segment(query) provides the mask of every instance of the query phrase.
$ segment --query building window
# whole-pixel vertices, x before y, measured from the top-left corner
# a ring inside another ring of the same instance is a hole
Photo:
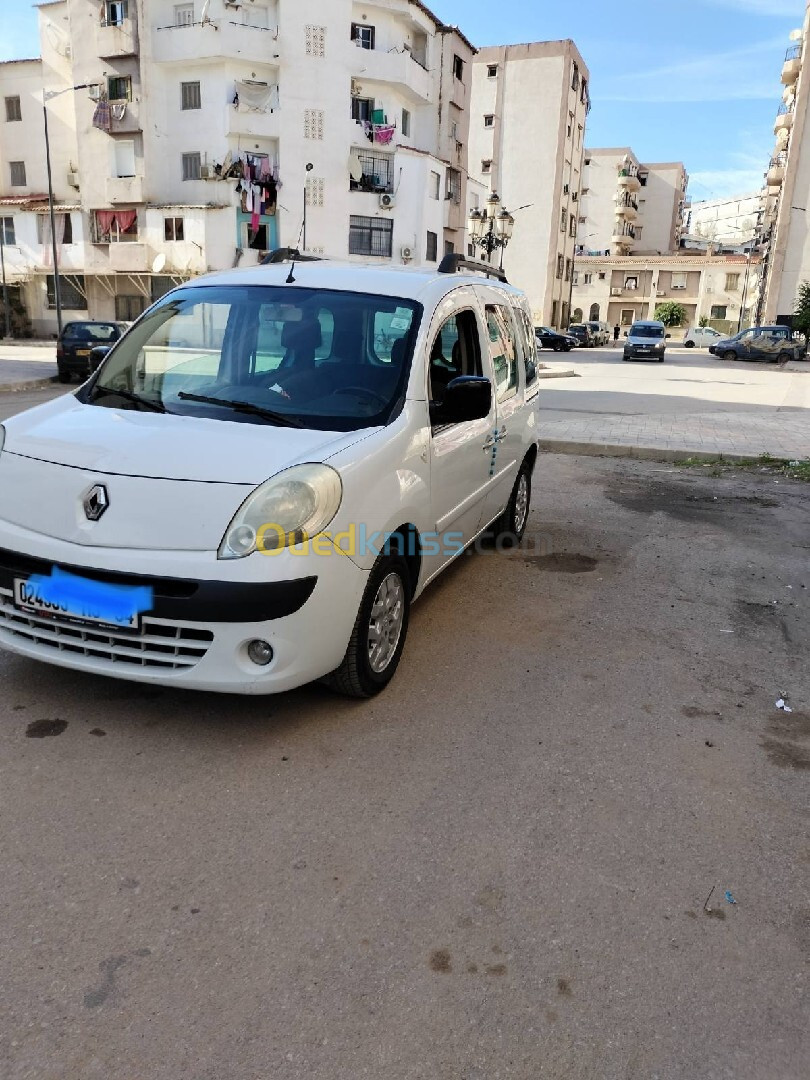
[[[181,82],[181,109],[185,111],[201,109],[201,85],[199,81]]]
[[[572,80],[571,85],[572,89],[577,90],[580,84],[580,78],[578,65],[574,61],[572,71]]]
[[[576,148],[579,149],[582,143],[583,127],[582,125],[577,125],[577,133]]]
[[[468,243],[467,248],[467,254],[469,258],[474,258],[476,254],[476,249],[474,244]]]
[[[625,290],[632,291],[636,291],[638,288],[638,280],[637,276],[626,276],[625,279],[624,286]]]
[[[564,266],[564,256],[558,253],[557,258],[556,277],[561,280],[563,276]]]
[[[460,204],[461,200],[461,174],[459,170],[452,168],[448,168],[446,174],[446,199],[451,201],[456,204]]]
[[[714,320],[726,320],[727,316],[727,305],[712,305],[710,311],[710,318]]]
[[[165,241],[184,241],[184,217],[164,217],[164,237]]]
[[[583,104],[589,105],[588,96],[588,87],[587,80],[583,78],[581,81],[581,86],[580,99]]]
[[[565,274],[564,276],[566,281],[572,280],[571,279],[572,260],[569,258],[565,260]]]
[[[439,200],[440,196],[441,175],[438,173],[432,170],[430,174],[429,191],[430,199]]]
[[[576,237],[577,229],[577,220],[575,215],[569,215],[569,233],[570,237]]]
[[[445,240],[444,245],[444,254],[445,256],[454,254],[455,250],[454,242]]]
[[[647,186],[648,174],[637,173],[640,184],[642,187]]]
[[[73,241],[72,218],[70,213],[54,214],[57,242],[62,244],[71,245]],[[48,214],[37,214],[37,242],[44,245],[51,245],[50,219]]]
[[[135,145],[134,140],[115,139],[114,142],[114,175],[119,178],[131,177],[136,175],[136,166]]]
[[[682,290],[687,288],[687,276],[686,272],[672,272],[671,277],[671,290]]]
[[[351,23],[351,38],[358,47],[368,50],[373,50],[375,47],[375,26],[356,23]]]
[[[194,4],[182,4],[180,5],[175,5],[174,11],[175,17],[175,26],[180,27],[188,27],[194,25]]]
[[[377,153],[372,151],[357,150],[354,155],[360,163],[361,175],[359,180],[350,177],[350,190],[383,193],[393,193],[393,155]]]
[[[26,174],[25,163],[22,161],[13,161],[9,163],[10,171],[10,183],[12,187],[22,187],[26,186]]]
[[[122,26],[128,15],[128,0],[106,0],[104,7],[104,25],[109,26]]]
[[[740,273],[726,273],[725,288],[725,292],[733,292],[738,290],[739,287]]]
[[[579,278],[579,271],[574,271],[572,275],[572,282],[575,287],[578,287],[580,283]]]
[[[558,301],[553,299],[552,304],[552,310],[551,321],[552,327],[557,326],[558,322]]]
[[[112,76],[107,79],[108,85],[108,97],[110,101],[132,101],[132,79],[128,76]]]
[[[426,260],[430,262],[437,262],[438,246],[438,237],[435,232],[427,231],[426,248]]]
[[[491,172],[492,164],[492,159],[486,159],[482,160],[481,167],[481,173],[487,174]]]
[[[6,122],[22,121],[21,110],[21,100],[19,96],[5,97]]]
[[[366,122],[370,123],[374,109],[374,99],[368,98],[352,98],[351,105],[351,116],[354,121],[362,123]]]
[[[599,272],[598,274],[598,278],[601,282],[602,281],[606,280],[606,273],[604,272]]]
[[[146,307],[147,301],[145,297],[141,295],[115,295],[115,316],[117,320],[130,322],[134,321],[142,314]]]
[[[196,152],[182,154],[182,181],[193,180],[199,180],[201,172],[201,154]]]
[[[635,317],[635,313],[634,309],[621,309],[621,316],[620,320],[622,325],[625,326],[631,325],[634,321]]]
[[[70,275],[60,274],[60,305],[63,310],[78,310],[82,311],[87,309],[85,279],[83,275]],[[50,309],[54,309],[56,305],[55,279],[53,275],[48,275],[46,280],[47,292],[47,304]]]
[[[411,113],[403,107],[401,115],[401,133],[403,137],[410,137],[411,127]]]
[[[392,253],[393,219],[389,217],[371,217],[355,215],[350,215],[349,254],[367,255],[390,258]]]
[[[484,114],[484,128],[492,128],[494,125],[494,114]]]
[[[491,64],[487,66],[487,78],[496,78],[498,73],[498,64]]]
[[[454,78],[458,80],[463,80],[464,70],[464,62],[458,55],[454,55],[453,62],[453,70]]]
[[[16,245],[14,217],[0,217],[0,230],[4,244],[14,246]]]
[[[584,275],[584,285],[588,285],[592,284],[593,276],[592,272],[585,272]]]
[[[138,238],[138,230],[137,211],[133,209],[94,211],[91,220],[91,242],[97,244],[137,242]]]
[[[568,214],[566,209],[561,210],[560,227],[560,231],[565,232],[567,227],[568,221]]]

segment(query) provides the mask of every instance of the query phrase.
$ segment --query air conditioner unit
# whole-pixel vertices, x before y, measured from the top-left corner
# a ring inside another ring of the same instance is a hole
[[[88,93],[91,100],[98,101],[100,97],[101,93],[101,84],[90,84],[88,87]]]
[[[413,249],[409,246],[403,246],[401,249],[401,257],[404,261],[408,261],[414,258],[414,254]]]
[[[78,172],[72,171],[67,172],[67,184],[72,187],[78,189],[80,185],[79,180],[79,176]]]
[[[213,180],[217,179],[217,175],[213,166],[208,164],[204,164],[200,166],[200,179],[205,180]]]
[[[379,196],[379,204],[382,209],[391,209],[395,206],[396,200],[394,194],[384,193]]]
[[[623,290],[619,287],[611,287],[611,295],[616,296],[621,296]]]

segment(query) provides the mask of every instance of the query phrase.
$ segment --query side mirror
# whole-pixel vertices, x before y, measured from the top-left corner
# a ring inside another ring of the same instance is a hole
[[[89,367],[91,375],[96,371],[112,348],[112,346],[107,344],[97,346],[91,349],[89,357]]]
[[[671,339],[672,334],[665,334],[665,338],[667,339]]]
[[[439,403],[430,404],[431,423],[435,425],[459,423],[485,418],[490,414],[492,403],[492,386],[489,379],[479,376],[459,376],[450,381],[446,387],[443,400]]]
[[[628,337],[628,333],[626,330],[623,335],[625,339],[626,338]]]

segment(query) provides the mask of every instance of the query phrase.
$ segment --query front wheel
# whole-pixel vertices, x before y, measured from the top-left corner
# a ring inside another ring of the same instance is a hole
[[[732,350],[728,350],[723,353],[723,358],[727,361],[736,361],[738,355]]]
[[[340,666],[324,680],[331,689],[346,696],[358,698],[369,698],[383,690],[394,676],[404,647],[409,621],[411,586],[407,564],[401,556],[381,555],[370,574],[345,656]]]
[[[781,352],[777,357],[777,362],[780,366],[784,366],[791,359],[791,355],[786,352]]]
[[[694,348],[695,346],[695,342],[690,340],[685,342],[684,343],[684,347],[687,348]]]
[[[519,544],[523,537],[527,524],[531,500],[531,469],[525,461],[521,467],[512,490],[508,504],[501,516],[495,522],[492,531],[496,541],[510,539],[514,545]]]
[[[71,373],[63,368],[58,367],[57,378],[59,382],[65,384],[71,382]]]
[[[563,347],[560,343],[555,343],[553,346],[553,351],[558,352],[562,351]]]

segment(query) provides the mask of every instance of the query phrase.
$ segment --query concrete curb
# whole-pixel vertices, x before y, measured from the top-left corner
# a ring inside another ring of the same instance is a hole
[[[16,383],[4,384],[0,384],[0,394],[5,393],[14,393],[24,391],[30,391],[48,388],[57,383],[58,379],[55,375],[54,377],[36,380],[24,380]]]
[[[573,369],[557,370],[541,370],[543,369],[537,371],[537,377],[542,379],[576,377],[580,377]]]
[[[688,460],[714,462],[722,460],[731,463],[750,463],[757,460],[757,455],[746,454],[709,452],[696,450],[659,448],[630,445],[581,442],[548,439],[539,439],[538,445],[541,452],[560,454],[622,458],[632,458],[638,460],[666,462],[680,462]],[[762,453],[768,452],[764,448]]]

